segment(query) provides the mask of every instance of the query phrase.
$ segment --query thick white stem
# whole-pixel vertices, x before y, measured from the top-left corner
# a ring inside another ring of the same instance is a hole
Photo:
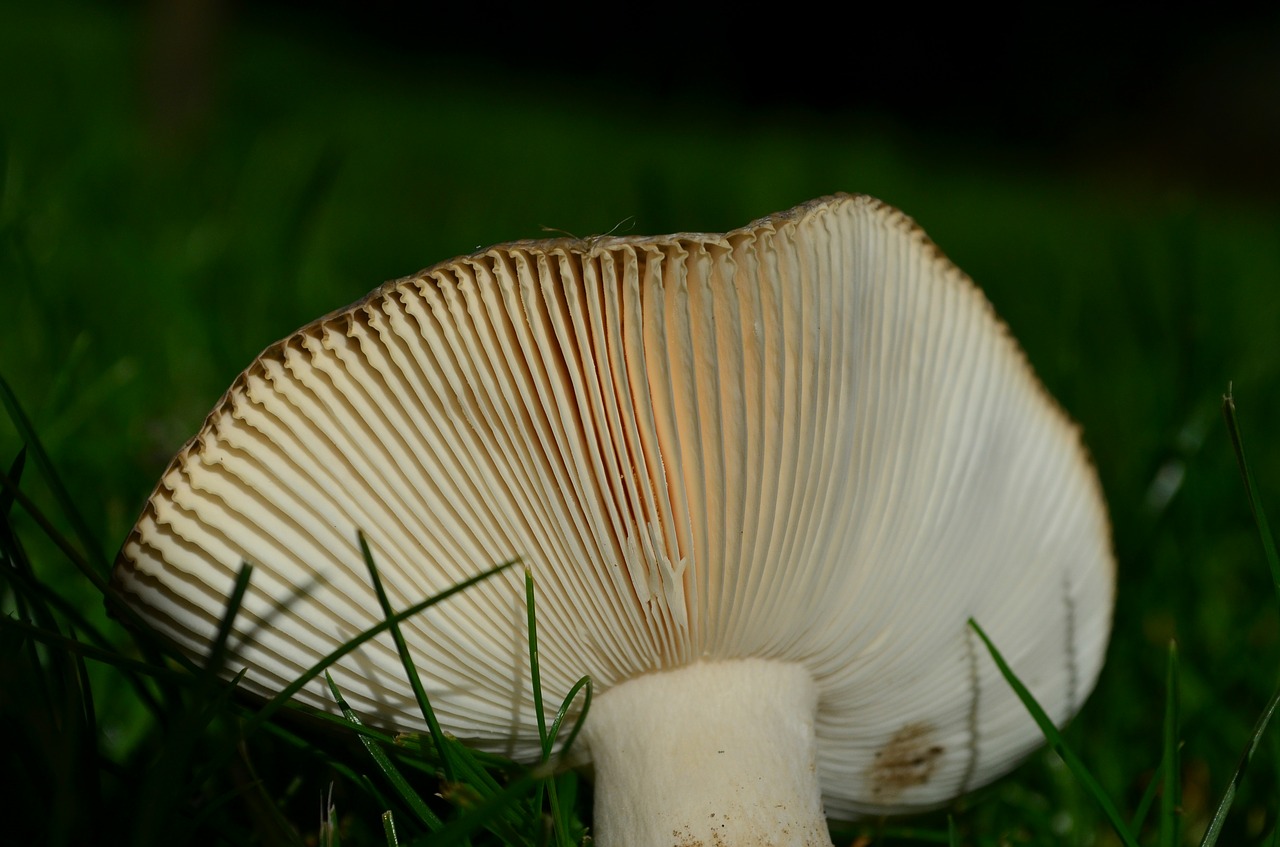
[[[751,659],[698,664],[643,676],[616,686],[593,701],[583,733],[595,768],[595,808],[593,834],[597,847],[755,847],[759,845],[830,847],[817,773],[814,728],[817,694],[811,675],[797,664]]]

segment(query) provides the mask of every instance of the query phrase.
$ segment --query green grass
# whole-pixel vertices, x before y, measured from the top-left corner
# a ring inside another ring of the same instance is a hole
[[[1063,737],[1141,844],[1272,843],[1280,804],[1280,750],[1256,725],[1275,706],[1280,630],[1269,562],[1252,517],[1280,491],[1280,297],[1280,213],[1173,186],[1117,185],[1080,168],[1066,173],[1002,151],[960,150],[889,127],[792,113],[743,114],[539,79],[496,79],[479,67],[446,73],[421,57],[383,56],[251,17],[228,30],[214,70],[216,96],[200,130],[180,140],[157,134],[146,103],[145,21],[117,7],[58,3],[0,6],[0,374],[13,389],[0,423],[0,464],[19,485],[0,492],[4,627],[0,628],[0,724],[7,732],[0,768],[11,785],[0,841],[19,843],[296,843],[328,833],[346,844],[386,843],[387,830],[407,844],[431,827],[352,731],[332,733],[209,693],[207,677],[178,665],[105,613],[101,589],[107,566],[163,467],[237,373],[263,346],[382,282],[487,243],[540,236],[545,225],[587,236],[622,224],[633,233],[724,229],[832,190],[866,191],[908,211],[987,292],[1052,392],[1082,426],[1109,500],[1120,572],[1114,639],[1098,689]],[[1006,779],[935,816],[839,828],[844,844],[866,834],[880,844],[1122,844],[1104,810],[1048,748]],[[587,792],[570,773],[522,784],[526,772],[484,762],[501,790],[517,785],[549,843],[575,842]],[[441,800],[431,779],[438,742],[373,737],[433,815],[449,826],[495,796],[456,782]],[[1231,381],[1254,483],[1244,488],[1218,406]],[[1229,813],[1217,817],[1226,790],[1234,788]]]

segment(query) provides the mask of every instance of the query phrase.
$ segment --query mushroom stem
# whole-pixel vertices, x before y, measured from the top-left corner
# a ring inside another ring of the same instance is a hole
[[[761,845],[830,846],[817,773],[815,735],[817,689],[809,672],[797,664],[756,659],[701,663],[635,678],[609,689],[594,702],[583,731],[594,763],[596,788],[594,826],[597,847],[668,847],[673,844],[742,847]]]

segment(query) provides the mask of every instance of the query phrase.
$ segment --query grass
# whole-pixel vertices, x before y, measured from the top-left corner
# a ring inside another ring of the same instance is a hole
[[[506,845],[576,844],[582,841],[582,826],[557,797],[575,795],[574,777],[561,764],[589,711],[592,684],[585,676],[569,693],[548,730],[543,721],[543,762],[531,769],[493,757],[481,757],[441,731],[399,627],[401,622],[514,565],[506,562],[400,611],[391,608],[364,538],[359,540],[386,619],[338,648],[266,703],[249,709],[232,705],[239,674],[229,682],[222,680],[227,640],[253,573],[250,565],[242,567],[205,664],[197,665],[141,625],[129,630],[137,644],[96,647],[77,636],[78,629],[92,634],[88,641],[107,642],[67,599],[35,577],[24,546],[12,530],[13,506],[20,500],[43,527],[52,523],[20,493],[26,450],[2,478],[0,551],[6,585],[15,608],[0,630],[15,646],[8,691],[25,690],[28,707],[37,706],[61,741],[74,747],[52,776],[76,780],[75,786],[55,786],[55,795],[83,806],[51,820],[40,814],[9,828],[15,843],[156,843],[221,841],[298,843],[298,836],[273,799],[266,797],[247,753],[257,734],[268,730],[296,750],[308,744],[272,719],[304,685],[323,672],[352,736],[357,736],[411,818],[440,846],[468,844],[478,830],[488,830]],[[365,728],[326,669],[385,630],[392,634],[430,730],[429,740],[407,735],[393,740]],[[98,661],[120,674],[152,710],[159,747],[135,763],[103,760],[98,749],[100,732],[86,660]],[[394,810],[380,790],[343,759],[320,757],[330,771],[357,784],[376,807],[389,809],[381,817],[388,843],[399,843]],[[440,795],[459,811],[446,820],[435,812],[383,747],[407,751],[419,785],[440,785]],[[530,659],[539,704],[533,579],[526,571]],[[335,844],[342,827],[331,804],[322,816],[316,838]],[[245,802],[259,812],[237,830],[222,817],[233,802]],[[26,750],[8,751],[32,762],[60,747],[48,738]],[[116,796],[110,813],[100,801],[99,782],[137,798],[129,803]],[[552,753],[564,723],[580,692],[582,703],[554,762]],[[29,447],[54,487],[61,485],[37,439]],[[215,790],[190,814],[190,793]],[[54,541],[78,559],[73,543],[54,532]],[[33,810],[46,808],[39,795],[31,797]],[[237,775],[238,765],[249,768],[249,781]],[[22,698],[10,697],[8,707],[23,707]],[[115,611],[128,618],[129,608],[117,603]],[[330,715],[314,714],[315,720],[333,723]],[[12,408],[16,422],[24,420],[20,408]],[[147,657],[142,663],[129,657],[137,652]]]
[[[409,842],[432,829],[360,739],[374,740],[428,810],[448,826],[495,796],[463,780],[436,797],[434,741],[313,732],[308,723],[211,695],[199,668],[183,668],[105,612],[101,593],[107,564],[165,463],[243,366],[265,345],[386,280],[482,244],[541,235],[543,225],[589,235],[633,218],[632,232],[724,229],[832,190],[868,191],[904,209],[986,290],[1051,391],[1081,424],[1110,503],[1120,575],[1114,638],[1098,690],[1063,736],[1140,844],[1273,844],[1280,790],[1280,750],[1258,720],[1275,708],[1280,619],[1264,581],[1278,581],[1254,520],[1280,487],[1280,347],[1274,340],[1280,321],[1280,215],[1175,185],[1126,185],[1021,159],[1007,166],[1000,151],[965,152],[885,126],[803,114],[699,112],[674,101],[621,102],[614,92],[465,73],[448,77],[413,57],[379,56],[251,16],[228,31],[215,72],[218,93],[199,130],[179,139],[156,133],[145,95],[145,21],[126,9],[75,2],[0,6],[0,331],[0,373],[12,387],[0,425],[0,461],[10,482],[0,494],[4,625],[0,630],[0,724],[7,732],[0,769],[11,786],[1,840],[16,843],[295,843],[327,838],[353,844]],[[1006,779],[938,815],[838,828],[839,844],[1122,844],[1108,813],[1049,748]],[[576,842],[587,793],[569,772],[523,784],[527,772],[483,760],[484,770],[535,816],[546,843]],[[1222,433],[1218,398],[1232,380],[1242,419]],[[1233,468],[1232,440],[1250,443],[1248,487]]]
[[[1007,664],[997,648],[975,620],[969,623],[984,643],[1005,678],[1041,729],[1050,746],[1062,759],[1075,777],[1104,813],[1115,834],[1126,847],[1136,847],[1156,785],[1160,785],[1161,811],[1157,826],[1158,845],[1166,847],[1182,843],[1181,773],[1180,700],[1178,686],[1178,653],[1175,641],[1169,644],[1159,781],[1154,776],[1131,821],[1126,821],[1087,766],[1067,745],[1051,719]],[[1224,791],[1214,813],[1199,842],[1202,847],[1215,847],[1221,836],[1241,784],[1280,702],[1279,687],[1258,718],[1236,770]],[[1222,409],[1266,561],[1273,575],[1280,574],[1280,560],[1264,513],[1257,501],[1255,484],[1246,458],[1238,424],[1233,396],[1229,390],[1223,397]],[[1280,845],[1280,827],[1273,826],[1268,843]],[[1275,580],[1277,600],[1280,603],[1280,580]]]

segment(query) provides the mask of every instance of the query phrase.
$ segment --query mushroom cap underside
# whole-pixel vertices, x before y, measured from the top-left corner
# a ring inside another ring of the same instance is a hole
[[[982,294],[903,214],[867,197],[837,196],[815,201],[726,234],[517,242],[456,259],[387,285],[268,348],[237,380],[165,473],[118,557],[115,587],[157,628],[194,656],[207,652],[242,561],[256,566],[233,632],[231,672],[247,668],[241,687],[269,697],[345,640],[383,620],[355,534],[365,534],[393,605],[400,609],[517,556],[536,576],[540,671],[546,702],[555,704],[587,673],[600,691],[636,675],[703,662],[753,657],[803,664],[818,684],[818,763],[830,815],[932,806],[1003,773],[1042,738],[966,623],[976,618],[1058,723],[1076,711],[1098,676],[1109,631],[1115,571],[1100,488],[1075,428],[1046,393]],[[529,677],[523,575],[516,568],[470,588],[403,624],[443,727],[484,748],[534,760],[540,752]],[[411,730],[423,725],[393,644],[383,636],[342,660],[332,673],[352,706],[373,724]],[[329,691],[317,680],[297,699],[332,711]]]

